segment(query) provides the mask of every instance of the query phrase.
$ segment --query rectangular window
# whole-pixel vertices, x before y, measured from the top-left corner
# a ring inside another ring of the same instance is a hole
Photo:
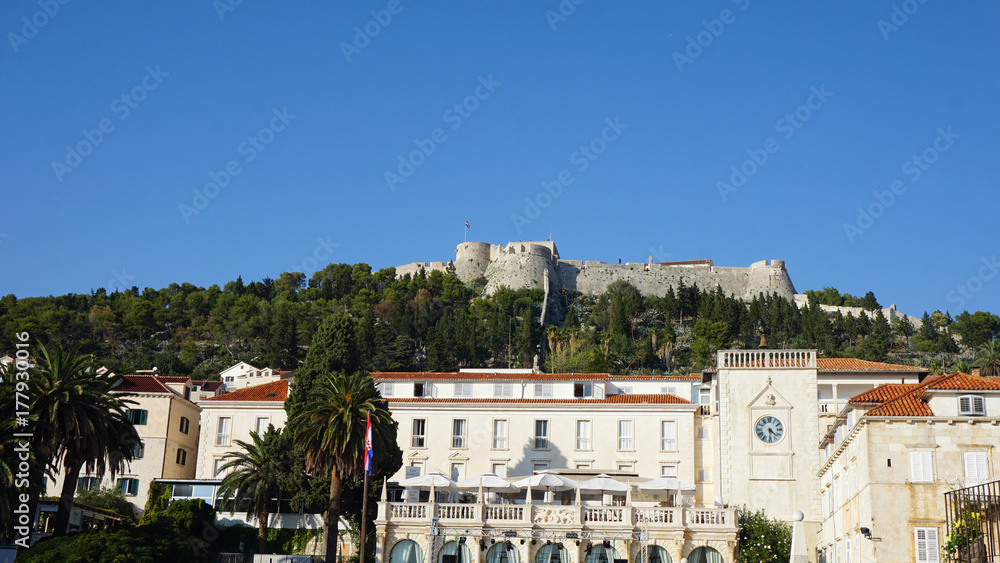
[[[120,478],[117,482],[117,488],[122,494],[127,495],[134,496],[138,494],[138,484],[139,482],[137,478]]]
[[[581,450],[587,450],[591,449],[591,420],[576,420],[576,449]]]
[[[454,395],[456,398],[473,397],[473,387],[472,383],[468,382],[456,382],[454,385]]]
[[[491,466],[491,471],[496,475],[502,478],[506,478],[507,474],[507,465],[504,463],[500,463],[494,462]]]
[[[222,446],[226,446],[230,445],[231,434],[231,425],[232,419],[229,417],[220,417],[218,423],[218,427],[216,445]]]
[[[513,395],[513,385],[510,383],[494,383],[494,398],[511,398]]]
[[[675,395],[677,394],[677,390],[676,386],[665,386],[661,387],[661,394],[668,394]]]
[[[711,482],[711,470],[706,469],[702,469],[697,472],[698,481],[707,482]]]
[[[590,383],[574,383],[574,397],[579,398],[589,398],[593,396],[593,385]]]
[[[914,529],[916,558],[917,563],[936,563],[940,560],[939,556],[938,533],[937,528],[928,528],[920,527]]]
[[[850,486],[851,496],[855,495],[858,491],[857,468],[857,464],[852,464],[849,471]]]
[[[551,398],[553,395],[553,385],[550,383],[536,383],[534,387],[534,396],[537,398]]]
[[[144,456],[144,444],[140,441],[139,443],[135,444],[133,452],[133,459],[142,459]]]
[[[421,382],[417,382],[419,383],[414,383],[414,397],[421,398],[425,396],[425,383]]]
[[[412,434],[411,447],[417,448],[421,448],[425,447],[426,419],[414,419],[412,425]]]
[[[676,451],[676,421],[669,420],[661,421],[661,450],[666,451]]]
[[[78,491],[85,491],[93,489],[99,487],[99,479],[96,477],[88,476],[78,477],[78,483],[77,487]]]
[[[146,425],[147,423],[148,411],[144,409],[127,409],[127,417],[130,422],[134,425]]]
[[[678,478],[678,468],[676,464],[661,464],[660,469],[660,477],[667,477]]]
[[[453,419],[452,448],[462,448],[466,447],[465,434],[466,424],[466,420],[462,419]]]
[[[983,396],[979,395],[963,395],[959,397],[959,414],[965,416],[985,416],[985,400]]]
[[[698,428],[696,433],[697,439],[710,439],[710,433],[709,428]]]
[[[544,471],[548,469],[548,463],[542,462],[533,462],[532,467],[532,471],[538,473],[536,472]]]
[[[840,501],[840,480],[839,475],[833,478],[832,485],[832,497],[831,501],[834,509],[839,505]]]
[[[845,553],[846,557],[845,562],[848,563],[852,563],[852,548],[851,539],[847,539],[845,542]]]
[[[633,420],[618,420],[618,450],[623,450],[628,451],[633,450]]]
[[[189,434],[190,421],[187,417],[180,417],[180,432],[184,434]]]
[[[934,482],[933,459],[933,452],[927,451],[910,452],[911,470],[911,482]]]
[[[269,417],[257,417],[255,426],[256,428],[256,432],[259,436],[263,436],[264,432],[265,434],[270,423]]]
[[[177,450],[176,461],[177,464],[182,466],[186,464],[186,450],[180,448]]]
[[[507,419],[495,419],[493,422],[493,449],[507,449]]]
[[[464,480],[464,463],[451,463],[451,474],[450,478],[455,481]]]
[[[634,464],[630,463],[618,463],[617,465],[618,471],[625,472],[634,472]]]
[[[979,485],[989,481],[988,461],[986,452],[964,452],[965,484],[966,487]]]
[[[222,477],[223,472],[222,468],[226,462],[221,458],[213,458],[213,475],[216,479]]]
[[[632,394],[633,392],[633,387],[631,386],[620,386],[619,389],[620,394]]]
[[[537,449],[548,449],[548,420],[536,420],[535,423],[534,448]]]
[[[578,469],[591,469],[593,465],[589,462],[578,462],[576,463],[575,464],[575,468]]]
[[[383,382],[379,384],[379,390],[380,394],[383,398],[388,397],[392,397],[394,393],[394,383],[390,382]]]

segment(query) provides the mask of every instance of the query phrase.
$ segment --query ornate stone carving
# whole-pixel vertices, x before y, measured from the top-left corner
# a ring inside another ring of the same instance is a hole
[[[574,511],[570,509],[544,508],[536,508],[533,517],[534,524],[574,524]]]

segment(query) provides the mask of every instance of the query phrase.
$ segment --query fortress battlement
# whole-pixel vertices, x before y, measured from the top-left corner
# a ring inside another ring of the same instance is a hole
[[[500,245],[483,242],[462,242],[455,250],[455,259],[450,262],[416,262],[397,267],[396,276],[417,275],[420,270],[453,273],[465,283],[484,276],[487,281],[485,292],[490,295],[501,286],[517,289],[547,289],[551,294],[564,289],[590,294],[602,294],[614,281],[625,280],[632,284],[644,295],[664,295],[670,287],[676,288],[682,282],[688,286],[695,284],[702,288],[711,290],[720,285],[724,293],[748,301],[757,295],[775,293],[789,300],[794,300],[795,291],[783,260],[759,260],[746,267],[716,266],[712,260],[698,260],[674,262],[653,262],[651,256],[646,263],[629,262],[615,265],[596,260],[562,259],[554,241],[518,241]]]

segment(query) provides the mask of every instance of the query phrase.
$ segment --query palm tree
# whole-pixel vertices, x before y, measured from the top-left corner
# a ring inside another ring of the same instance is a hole
[[[52,353],[39,341],[38,347],[42,356],[42,363],[30,379],[32,403],[30,413],[37,418],[33,433],[33,445],[40,462],[47,468],[54,470],[63,469],[64,479],[55,525],[55,534],[64,534],[67,529],[78,479],[82,469],[101,478],[107,471],[112,478],[130,462],[139,437],[132,423],[127,419],[127,406],[134,403],[121,393],[111,394],[112,389],[121,382],[120,376],[99,376],[92,356],[80,355],[78,345],[68,352],[57,346]]]
[[[368,415],[371,417],[373,447],[376,455],[390,451],[396,440],[396,423],[392,418],[385,400],[377,394],[372,377],[363,371],[351,375],[327,373],[317,379],[312,398],[291,422],[295,430],[295,441],[305,454],[306,470],[315,476],[329,469],[330,479],[329,499],[324,519],[324,530],[327,562],[337,560],[338,527],[344,480],[362,476]]]
[[[252,443],[235,440],[241,451],[227,453],[223,459],[227,461],[219,470],[227,473],[220,486],[219,495],[224,504],[231,501],[230,514],[234,513],[237,508],[246,504],[247,518],[256,518],[258,522],[258,553],[267,553],[268,518],[280,493],[279,478],[290,470],[289,444],[283,439],[281,430],[277,430],[270,424],[263,436],[251,431]]]
[[[977,351],[975,366],[980,367],[980,376],[1000,376],[1000,339],[995,338],[982,344]]]

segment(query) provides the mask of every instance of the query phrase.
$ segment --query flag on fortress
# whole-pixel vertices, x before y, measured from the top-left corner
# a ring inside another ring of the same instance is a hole
[[[371,475],[372,469],[373,448],[372,439],[372,433],[370,417],[370,411],[367,417],[367,424],[365,448],[365,470],[367,475]]]
[[[470,228],[470,225],[468,220],[466,220],[465,223],[466,228]]]

